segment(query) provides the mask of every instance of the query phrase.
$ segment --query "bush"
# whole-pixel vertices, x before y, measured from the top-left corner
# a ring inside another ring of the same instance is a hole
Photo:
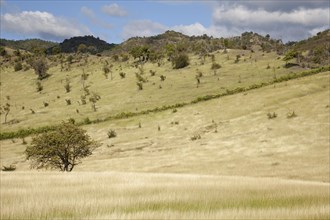
[[[115,130],[110,129],[107,133],[107,135],[109,139],[112,138],[116,137],[117,135],[115,131]]]
[[[2,171],[12,171],[16,170],[16,166],[15,165],[11,165],[9,166],[3,166]]]
[[[182,53],[172,59],[173,70],[174,69],[178,69],[183,68],[189,65],[189,56],[186,54]]]
[[[166,77],[167,76],[161,75],[160,76],[161,81],[165,81]]]
[[[43,85],[42,87],[41,82],[37,81],[36,84],[37,89],[36,87],[37,92],[39,92],[43,90]]]
[[[17,62],[14,66],[14,70],[15,72],[19,71],[23,69],[23,67],[21,63],[22,62]]]
[[[87,117],[86,117],[83,122],[85,124],[91,124],[92,123],[90,119]]]
[[[138,82],[136,83],[138,87],[138,90],[143,90],[143,86],[142,82]]]
[[[68,94],[71,90],[71,87],[69,79],[67,77],[66,82],[64,86],[65,89]]]
[[[269,113],[267,114],[268,118],[269,119],[273,119],[277,117],[277,115],[274,111],[273,113]]]
[[[297,114],[293,111],[291,111],[287,113],[287,118],[292,118],[297,117]]]
[[[198,133],[197,135],[193,135],[190,139],[193,141],[200,139],[201,139],[201,137]]]
[[[122,79],[126,77],[126,73],[122,72],[119,73],[119,74]]]
[[[213,63],[211,67],[212,70],[220,69],[221,67],[221,65],[217,63]]]
[[[33,68],[36,74],[37,75],[39,80],[41,80],[47,78],[49,76],[47,72],[48,68],[49,68],[45,59],[38,58],[40,59],[35,60],[32,65]]]

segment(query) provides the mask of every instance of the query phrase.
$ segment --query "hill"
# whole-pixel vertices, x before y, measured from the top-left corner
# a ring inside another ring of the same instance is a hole
[[[329,64],[330,60],[329,61],[330,53],[330,31],[328,28],[327,30],[317,33],[317,35],[307,39],[292,44],[290,48],[291,50],[296,52],[299,56],[299,62],[305,62],[314,64],[323,65]]]
[[[43,40],[39,39],[35,39],[19,40],[12,40],[0,39],[0,46],[5,47],[6,47],[17,50],[17,49],[24,50],[30,52],[35,52],[35,50],[41,50],[39,49],[45,50],[51,47],[58,45],[58,43]]]
[[[74,53],[78,51],[79,50],[82,52],[89,52],[93,54],[99,53],[105,50],[110,50],[116,45],[114,44],[110,44],[105,41],[100,39],[100,38],[92,36],[76,36],[78,37],[73,37],[69,39],[65,39],[62,43],[59,44],[59,48],[61,52],[68,53]],[[52,48],[49,49],[52,50]]]
[[[1,65],[0,90],[1,115],[0,140],[0,164],[5,167],[1,172],[1,219],[79,219],[83,218],[98,219],[169,219],[217,219],[221,218],[247,219],[329,219],[329,188],[330,138],[329,91],[330,67],[327,62],[308,66],[301,58],[309,48],[293,49],[293,45],[284,45],[279,41],[250,32],[239,37],[216,39],[207,36],[191,37],[175,32],[167,32],[157,36],[146,38],[133,38],[114,48],[95,54],[88,53],[88,46],[77,40],[71,41],[79,53],[64,53],[54,47],[55,54],[33,53],[12,50],[0,56]],[[70,173],[62,173],[49,170],[35,172],[30,170],[31,161],[26,159],[25,150],[32,142],[33,135],[55,130],[61,121],[69,121],[83,128],[100,146]],[[184,66],[176,68],[175,62],[178,57],[186,61]],[[47,73],[43,79],[37,76],[41,70]],[[295,61],[297,65],[286,65]]]
[[[204,55],[205,53],[212,52],[217,50],[226,48],[229,49],[239,49],[250,50],[257,46],[261,48],[264,51],[270,52],[271,51],[276,51],[280,54],[283,54],[284,46],[281,40],[277,40],[271,39],[269,35],[265,36],[262,36],[256,33],[250,32],[244,32],[241,36],[226,38],[214,38],[206,35],[198,36],[192,36],[190,37],[181,33],[173,31],[166,31],[165,33],[154,36],[148,37],[134,37],[129,39],[116,47],[115,50],[122,52],[129,52],[133,48],[139,46],[146,46],[152,50],[165,51],[175,46],[180,50],[186,52]]]

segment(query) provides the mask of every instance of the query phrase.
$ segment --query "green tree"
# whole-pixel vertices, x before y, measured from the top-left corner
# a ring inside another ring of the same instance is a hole
[[[78,52],[82,53],[86,53],[87,51],[87,46],[84,44],[80,44],[77,49]]]
[[[187,54],[183,53],[180,54],[173,58],[172,63],[174,69],[178,69],[183,68],[189,65],[189,58]]]
[[[283,59],[283,61],[286,61],[287,62],[292,59],[297,57],[298,56],[298,52],[294,50],[289,50],[285,55]]]
[[[40,59],[35,60],[32,64],[32,66],[36,74],[37,75],[39,80],[41,80],[48,77],[49,76],[47,72],[48,68],[49,68],[47,64],[47,61],[44,59],[38,58]]]
[[[31,167],[39,169],[48,167],[57,169],[68,172],[72,171],[75,166],[81,163],[81,159],[91,155],[93,151],[99,145],[89,137],[86,133],[86,131],[69,122],[64,122],[54,131],[49,132],[33,137],[31,144],[27,148],[25,152],[26,153],[27,159],[31,160]]]

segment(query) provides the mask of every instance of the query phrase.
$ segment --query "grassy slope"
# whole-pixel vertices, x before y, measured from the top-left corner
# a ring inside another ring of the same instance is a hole
[[[227,54],[215,53],[217,62],[223,66],[215,77],[211,68],[211,61],[209,57],[203,66],[196,57],[192,57],[190,66],[180,70],[172,70],[170,63],[166,62],[160,68],[155,64],[146,64],[144,68],[148,81],[141,92],[137,90],[135,73],[139,71],[131,65],[124,63],[114,63],[113,72],[114,79],[106,80],[102,73],[103,62],[97,57],[91,57],[88,66],[82,67],[75,64],[70,72],[61,72],[59,66],[51,68],[48,72],[53,75],[48,79],[42,82],[44,89],[41,93],[36,93],[36,77],[32,70],[25,72],[14,72],[8,68],[1,71],[1,103],[7,102],[6,97],[10,95],[10,102],[13,106],[7,120],[18,119],[20,123],[0,126],[2,131],[12,131],[22,128],[43,126],[57,123],[70,117],[80,121],[87,117],[91,119],[101,119],[122,112],[133,111],[139,111],[176,103],[189,102],[200,96],[217,93],[234,88],[272,80],[274,76],[280,76],[300,69],[282,69],[283,61],[277,59],[276,53],[266,53],[263,57],[261,52],[251,53],[247,51],[232,50]],[[90,86],[90,90],[101,95],[101,99],[97,104],[98,110],[95,114],[89,104],[82,106],[78,104],[82,93],[81,76],[83,67],[90,76],[87,82]],[[196,89],[196,80],[197,68],[205,75],[201,80],[201,85]],[[64,86],[66,77],[70,79],[73,90],[69,93],[65,92]],[[245,53],[238,65],[234,63],[236,55]],[[120,79],[119,74],[122,70],[128,76],[124,79]],[[149,70],[156,70],[156,76],[150,77]],[[164,75],[168,78],[163,82],[160,81],[159,75]],[[67,107],[65,99],[71,99],[72,105]],[[49,107],[46,108],[42,105],[44,101],[49,103]],[[37,113],[31,115],[30,107]],[[272,68],[266,69],[268,62]],[[163,89],[158,89],[160,84]],[[2,115],[1,122],[5,119]],[[79,109],[79,114],[75,111]],[[231,57],[228,61],[227,56]]]
[[[82,164],[76,167],[76,172],[71,174],[26,172],[29,168],[23,154],[25,147],[19,139],[1,141],[1,165],[16,164],[18,172],[12,173],[1,173],[1,218],[72,218],[125,219],[130,218],[147,219],[189,218],[212,219],[218,218],[261,219],[269,218],[288,219],[326,219],[330,217],[329,208],[329,135],[330,131],[329,104],[329,71],[315,75],[278,84],[247,92],[199,103],[181,108],[175,113],[168,111],[126,119],[109,121],[84,127],[93,138],[101,142],[102,146],[90,157],[84,160]],[[197,89],[193,75],[186,70],[177,75],[163,72],[167,75],[168,91],[164,85],[162,90],[168,102],[189,100],[210,91],[219,91],[212,79]],[[143,93],[159,96],[151,91],[158,91],[157,83],[154,89],[149,81],[144,90],[137,93],[133,74],[126,79],[103,80],[101,71],[91,76],[96,78],[91,90],[101,93],[102,101],[107,100],[104,86],[108,83],[119,90],[121,84],[131,83],[130,89],[117,91],[125,94],[131,92],[137,100],[141,95],[141,100],[135,104],[139,109],[153,106],[148,102],[143,102]],[[5,130],[16,129],[18,125],[31,126],[38,118],[46,120],[36,124],[57,121],[52,119],[54,113],[42,114],[46,109],[40,107],[39,113],[33,118],[28,114],[25,121],[11,127],[4,126]],[[55,76],[46,82],[46,96],[56,96],[48,91],[53,85],[55,93],[61,91],[59,104],[63,102],[64,89],[59,80],[64,77]],[[92,113],[87,105],[85,115],[99,117],[114,112],[114,108],[120,108],[120,97],[110,95],[117,106],[105,111],[106,103],[100,105],[98,113]],[[66,118],[71,110],[63,104],[58,106],[58,118]],[[27,90],[33,96],[28,102],[42,103],[42,98],[32,90],[33,82]],[[237,71],[222,77],[237,86],[243,83],[238,84]],[[109,140],[106,135],[109,128],[117,130],[118,137]],[[276,112],[278,117],[269,121],[266,115],[269,112]],[[297,117],[289,119],[285,115],[292,110],[296,111]],[[189,89],[191,94],[184,90],[188,74],[190,78]],[[263,69],[264,74],[272,78],[272,70]],[[200,140],[190,141],[191,136],[200,134]],[[175,76],[175,89],[168,89]],[[234,64],[228,64],[228,73],[235,68]],[[135,172],[149,172],[146,174],[126,173],[130,171]],[[165,174],[152,174],[157,173],[180,173],[183,175]],[[252,78],[252,68],[246,74]],[[54,78],[58,79],[58,84],[51,82]],[[128,109],[131,104],[123,102]],[[261,74],[253,76],[258,80]],[[137,128],[140,121],[143,128]],[[174,96],[175,92],[180,94],[180,97]],[[35,77],[31,74],[23,77]],[[225,75],[225,64],[222,70]],[[162,101],[158,100],[156,107]]]
[[[172,172],[229,175],[238,175],[291,178],[324,181],[329,182],[329,93],[329,71],[317,75],[262,88],[248,92],[200,103],[182,108],[175,113],[171,111],[90,125],[85,127],[94,138],[104,144],[93,155],[85,160],[77,169],[84,171],[103,171],[107,170],[149,172]],[[6,140],[1,142],[2,147],[1,158],[2,164],[17,163],[18,169],[28,169],[28,163],[24,161],[23,153],[25,146],[21,144],[21,140]],[[109,140],[106,134],[109,128],[117,130],[118,137]],[[276,112],[278,117],[269,121],[266,115],[269,112]],[[292,110],[296,111],[297,117],[289,119],[285,115]],[[201,134],[201,139],[194,141],[190,140],[191,136]],[[143,128],[137,128],[140,121]],[[158,132],[158,124],[162,130]]]

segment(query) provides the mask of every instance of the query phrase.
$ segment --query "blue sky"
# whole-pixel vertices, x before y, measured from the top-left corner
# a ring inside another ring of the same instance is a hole
[[[217,37],[226,37],[239,35],[245,31],[253,31],[262,34],[269,34],[274,38],[280,38],[286,41],[303,39],[329,28],[329,1],[325,0],[302,1],[298,0],[286,1],[282,0],[272,1],[261,0],[247,1],[196,1],[129,1],[73,0],[69,1],[63,0],[0,0],[1,6],[1,38],[12,39],[38,38],[60,42],[67,38],[80,35],[93,35],[105,40],[110,43],[119,43],[131,37],[138,36],[150,36],[162,33],[168,30],[174,30],[189,35],[200,35],[205,34]]]

